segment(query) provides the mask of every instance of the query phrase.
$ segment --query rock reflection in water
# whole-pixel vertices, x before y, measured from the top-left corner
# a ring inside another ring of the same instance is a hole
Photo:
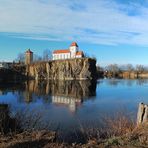
[[[59,81],[53,85],[52,90],[52,103],[60,105],[66,105],[68,106],[70,111],[75,112],[78,105],[79,105],[83,102],[84,98],[88,97],[89,96],[95,95],[96,84],[95,82],[93,83],[89,81]]]
[[[40,81],[27,81],[25,85],[26,87],[24,92],[23,93],[23,97],[25,102],[28,103],[35,101],[37,98],[41,97],[45,101],[51,102],[56,105],[61,105],[68,106],[70,111],[75,112],[77,108],[87,97],[96,95],[96,82],[88,81],[47,81],[38,82]],[[23,98],[21,97],[19,96],[19,98]]]

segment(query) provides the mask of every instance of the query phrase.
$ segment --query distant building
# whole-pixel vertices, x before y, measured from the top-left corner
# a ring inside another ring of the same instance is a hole
[[[32,63],[33,61],[33,53],[29,48],[25,53],[25,64],[27,65]]]
[[[52,58],[53,56],[53,60],[67,59],[76,58],[82,58],[84,56],[83,51],[79,51],[79,48],[76,42],[74,42],[70,45],[69,49],[65,49],[57,50],[53,51]]]
[[[5,62],[0,62],[0,69],[8,69],[9,68],[9,64]]]

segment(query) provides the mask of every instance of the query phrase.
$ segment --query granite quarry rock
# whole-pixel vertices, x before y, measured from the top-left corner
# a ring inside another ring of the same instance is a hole
[[[43,79],[60,80],[79,80],[92,79],[96,79],[96,61],[95,59],[87,58],[80,58],[78,59],[74,59],[60,60],[45,62],[40,62],[29,65],[28,64],[26,70],[26,74],[29,78],[36,79]]]

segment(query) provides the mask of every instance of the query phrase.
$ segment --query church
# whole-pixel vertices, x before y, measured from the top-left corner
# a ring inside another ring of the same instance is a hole
[[[84,57],[84,55],[83,51],[79,51],[79,48],[76,42],[74,42],[70,45],[69,49],[54,50],[52,55],[53,59],[54,60],[69,59],[76,58],[80,58]]]

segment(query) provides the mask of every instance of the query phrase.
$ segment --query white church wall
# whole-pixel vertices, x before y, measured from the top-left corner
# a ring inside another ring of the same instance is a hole
[[[76,55],[76,58],[82,58],[82,55]]]
[[[53,54],[53,60],[64,59],[70,59],[71,58],[70,53],[62,53],[60,54]]]
[[[76,43],[74,43],[76,42],[72,43],[70,47],[68,48],[70,49],[67,49],[66,53],[60,53],[60,49],[59,52],[55,53],[53,53],[53,60],[67,59],[74,58],[81,58],[84,56],[82,54],[78,54],[77,56],[77,51],[78,53],[79,49]],[[61,52],[63,52],[62,50]]]

